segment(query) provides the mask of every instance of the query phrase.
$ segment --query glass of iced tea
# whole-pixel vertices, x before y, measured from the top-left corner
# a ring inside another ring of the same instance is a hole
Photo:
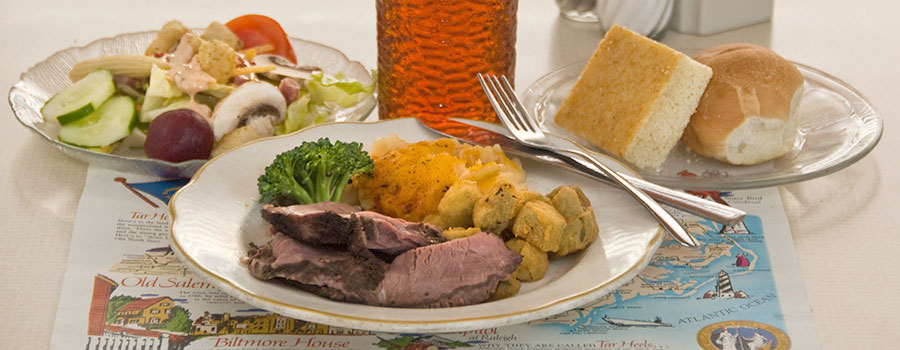
[[[422,117],[429,119],[464,118],[496,122],[497,118],[476,77],[476,73],[504,74],[513,82],[515,67],[515,53],[517,0],[376,0],[378,53],[378,90],[379,118]]]

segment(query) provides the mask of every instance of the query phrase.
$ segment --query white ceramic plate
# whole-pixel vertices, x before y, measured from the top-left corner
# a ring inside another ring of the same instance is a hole
[[[111,155],[91,151],[59,142],[57,136],[60,126],[56,120],[44,121],[40,110],[47,100],[67,86],[71,85],[68,74],[74,64],[86,59],[117,54],[141,54],[156,35],[155,31],[122,34],[111,38],[100,39],[83,46],[69,48],[58,52],[27,70],[9,91],[9,103],[19,121],[38,136],[66,154],[78,160],[103,167],[130,172],[156,175],[166,177],[190,177],[206,160],[195,160],[177,163],[147,158],[141,148],[120,147]],[[338,50],[325,45],[291,37],[291,42],[300,65],[319,67],[325,74],[332,75],[343,72],[347,78],[354,79],[365,84],[371,84],[373,80],[369,72],[361,63],[351,60]],[[352,107],[339,111],[335,116],[335,121],[356,121],[365,119],[376,105],[374,95]]]
[[[862,94],[846,83],[828,74],[807,66],[795,63],[805,79],[804,90],[800,105],[799,134],[791,151],[781,158],[751,166],[735,166],[692,153],[681,141],[672,151],[664,164],[658,169],[638,171],[645,180],[673,188],[716,190],[742,189],[772,186],[807,180],[832,173],[854,163],[869,153],[877,145],[882,133],[883,123],[881,118]],[[604,151],[555,124],[553,118],[560,105],[570,92],[587,61],[571,65],[545,75],[528,88],[523,97],[523,105],[541,121],[545,130],[563,139],[570,139],[590,150],[599,153]],[[684,170],[698,176],[683,176]]]
[[[507,325],[546,317],[581,306],[609,293],[634,277],[646,265],[663,238],[663,230],[638,204],[623,192],[588,178],[535,162],[523,161],[529,188],[545,193],[560,185],[578,184],[591,200],[600,226],[600,239],[581,253],[552,262],[544,279],[534,283],[524,283],[520,293],[508,299],[463,307],[436,309],[389,308],[337,302],[277,282],[262,281],[252,277],[240,259],[247,254],[249,243],[263,244],[269,240],[265,233],[267,225],[260,216],[256,180],[276,155],[307,141],[329,136],[331,140],[356,141],[368,146],[376,139],[393,133],[410,142],[438,138],[411,118],[373,123],[336,123],[313,126],[297,134],[268,139],[246,145],[214,159],[203,166],[189,183],[173,196],[170,203],[172,221],[171,240],[174,250],[190,268],[221,290],[252,305],[291,317],[337,326],[387,332],[447,332]]]

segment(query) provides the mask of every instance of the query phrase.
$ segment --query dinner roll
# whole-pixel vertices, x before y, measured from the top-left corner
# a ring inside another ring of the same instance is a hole
[[[713,75],[682,137],[683,141],[696,153],[732,164],[741,165],[756,164],[782,156],[790,150],[797,134],[799,103],[802,93],[804,78],[795,66],[772,51],[756,45],[737,43],[713,47],[697,54],[693,59],[712,68]]]

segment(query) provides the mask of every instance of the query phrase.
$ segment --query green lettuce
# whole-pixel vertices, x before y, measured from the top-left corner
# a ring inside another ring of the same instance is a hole
[[[276,126],[276,133],[281,134],[290,133],[315,124],[333,120],[332,115],[337,109],[351,107],[371,96],[375,88],[375,84],[366,85],[360,82],[346,78],[340,73],[332,77],[317,71],[312,73],[310,78],[305,80],[301,88],[298,98],[288,106],[286,118],[283,124]]]

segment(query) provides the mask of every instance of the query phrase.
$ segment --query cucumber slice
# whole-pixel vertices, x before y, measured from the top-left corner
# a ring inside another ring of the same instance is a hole
[[[124,96],[111,97],[95,111],[87,116],[75,122],[62,126],[58,135],[60,141],[76,146],[88,148],[104,147],[125,138],[130,134],[137,122],[137,115],[132,97]]]
[[[64,89],[47,102],[41,111],[45,119],[56,118],[61,125],[66,125],[86,117],[102,105],[116,90],[112,74],[106,70],[97,70]]]

